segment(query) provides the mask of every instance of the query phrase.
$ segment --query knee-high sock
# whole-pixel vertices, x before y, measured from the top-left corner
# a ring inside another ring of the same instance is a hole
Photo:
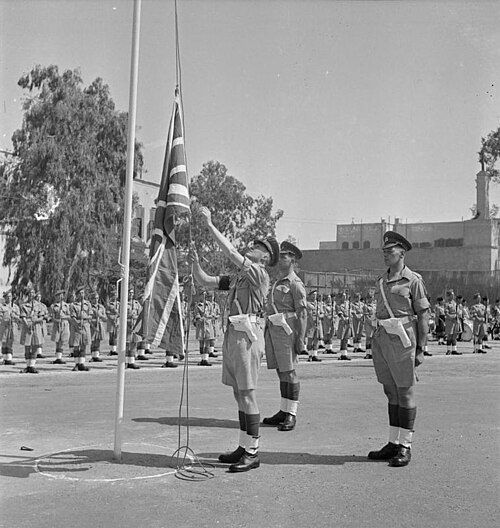
[[[389,442],[395,444],[399,444],[399,431],[400,431],[399,427],[400,422],[399,421],[399,406],[392,404],[388,404],[389,424]]]
[[[258,450],[259,438],[260,414],[259,413],[255,414],[245,414],[246,422],[246,442],[245,449],[248,453],[252,454],[256,454]]]
[[[245,448],[246,440],[246,414],[242,411],[238,411],[239,423],[240,434],[239,435],[239,446]]]
[[[280,406],[280,410],[284,412],[287,412],[287,406],[288,386],[288,382],[280,382],[280,393],[281,397]]]
[[[414,431],[414,424],[417,410],[416,407],[412,408],[407,408],[399,407],[399,440],[400,444],[406,447],[411,447],[413,433]]]
[[[299,401],[300,387],[300,382],[295,383],[288,383],[287,404],[287,412],[295,416],[297,415],[298,405]]]

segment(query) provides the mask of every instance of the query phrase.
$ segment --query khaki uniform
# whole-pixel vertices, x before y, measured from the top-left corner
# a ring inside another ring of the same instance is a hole
[[[370,350],[372,341],[373,335],[377,327],[376,314],[376,307],[377,305],[375,299],[371,300],[367,300],[364,304],[363,310],[364,316],[364,328],[366,340],[366,348]]]
[[[296,344],[298,337],[298,322],[296,312],[302,308],[307,309],[306,291],[303,283],[293,270],[289,275],[275,282],[269,293],[266,306],[267,316],[282,313],[292,333],[288,333],[282,326],[274,324],[267,318],[265,329],[265,344],[267,364],[267,369],[277,369],[281,372],[288,372],[294,369],[297,362]]]
[[[68,344],[70,336],[70,319],[71,315],[70,310],[70,305],[62,300],[61,302],[53,303],[50,308],[50,314],[52,321],[51,341],[56,343],[56,352],[63,352],[63,346]]]
[[[0,341],[3,354],[13,354],[13,347],[20,318],[20,313],[19,306],[14,303],[10,304],[0,304]]]
[[[107,314],[105,307],[100,303],[92,304],[91,333],[92,351],[99,350],[100,348],[100,342],[105,339],[106,333]]]
[[[335,302],[332,300],[330,303],[326,302],[324,304],[324,317],[322,321],[323,331],[324,340],[325,344],[331,344],[335,333],[335,325],[336,309]]]
[[[480,349],[485,335],[486,336],[487,323],[486,322],[486,306],[480,302],[479,302],[471,306],[470,311],[470,315],[473,322],[473,328],[474,344],[478,344]]]
[[[34,300],[22,304],[20,308],[21,330],[20,343],[26,347],[31,346],[40,347],[44,344],[43,326],[44,316],[46,312],[46,307],[41,302]]]
[[[347,300],[337,305],[337,315],[339,319],[337,330],[337,336],[341,341],[349,339],[352,335],[351,310],[351,302]]]
[[[119,322],[120,310],[120,304],[118,300],[116,300],[107,302],[106,315],[107,331],[109,335],[109,346],[116,346],[117,344]]]
[[[364,303],[361,301],[356,301],[351,303],[351,312],[353,328],[353,341],[356,348],[360,348],[359,347],[361,343],[364,326]]]
[[[308,344],[308,348],[316,348],[319,341],[324,340],[322,321],[325,315],[322,301],[307,302],[308,316],[306,334],[309,342]]]
[[[70,343],[69,342],[70,347],[74,347],[74,357],[85,357],[86,349],[91,345],[91,336],[90,321],[92,317],[92,305],[86,300],[82,301],[76,301],[70,305],[70,312],[71,316],[70,323],[73,330]]]
[[[448,339],[456,339],[460,328],[457,309],[457,304],[455,300],[452,300],[445,303],[444,307],[445,319],[445,332]]]
[[[229,277],[221,277],[219,284],[219,289],[230,289],[228,300],[229,317],[244,314],[250,314],[250,325],[255,337],[253,342],[245,332],[236,329],[232,323],[228,324],[225,332],[223,346],[223,358],[222,383],[231,386],[236,390],[248,390],[256,388],[258,379],[258,370],[265,350],[263,330],[263,322],[258,316],[262,314],[266,297],[269,287],[269,276],[263,264],[253,262],[245,258],[241,269],[229,284]]]
[[[401,318],[410,342],[410,346],[404,346],[399,336],[394,334],[389,334],[383,326],[379,325],[373,336],[373,361],[378,381],[385,385],[395,385],[399,387],[412,387],[415,382],[415,356],[417,332],[417,322],[416,313],[426,309],[430,307],[422,277],[405,266],[401,272],[389,281],[387,272],[380,276],[377,282],[375,298],[377,303],[376,316],[378,320],[383,320],[391,317],[385,305],[380,288],[384,288],[387,301],[396,318]]]
[[[127,320],[127,343],[133,343],[135,344],[141,341],[141,336],[134,331],[141,311],[141,306],[138,300],[132,299],[128,301]]]
[[[216,334],[214,317],[216,317],[214,310],[214,305],[212,301],[205,300],[197,303],[194,308],[194,321],[196,329],[196,339],[200,341],[211,340],[215,339]]]

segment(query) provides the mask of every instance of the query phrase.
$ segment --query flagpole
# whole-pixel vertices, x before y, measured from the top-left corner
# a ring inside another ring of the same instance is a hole
[[[122,270],[123,276],[120,300],[120,312],[119,325],[117,378],[115,411],[114,457],[121,462],[123,412],[124,406],[125,362],[125,354],[127,331],[127,316],[130,260],[131,217],[132,209],[133,183],[135,144],[136,112],[137,100],[139,45],[141,0],[134,0],[132,43],[129,100],[127,153],[125,197],[125,205],[123,227],[122,253],[123,265]]]

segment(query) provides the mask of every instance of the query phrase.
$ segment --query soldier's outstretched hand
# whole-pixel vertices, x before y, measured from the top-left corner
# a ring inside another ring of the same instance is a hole
[[[210,210],[207,207],[203,206],[200,208],[200,212],[203,219],[206,225],[210,225],[212,223],[211,214]]]

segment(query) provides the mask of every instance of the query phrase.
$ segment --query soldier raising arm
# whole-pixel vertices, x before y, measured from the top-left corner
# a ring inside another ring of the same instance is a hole
[[[223,384],[231,386],[237,403],[240,428],[239,447],[233,452],[219,456],[220,462],[232,464],[229,469],[233,472],[240,472],[259,467],[260,463],[258,455],[260,414],[256,394],[258,371],[264,351],[264,341],[262,323],[259,317],[263,310],[266,296],[269,288],[269,275],[265,269],[266,265],[275,266],[279,257],[279,247],[277,241],[271,237],[255,240],[244,256],[240,255],[227,238],[213,225],[210,211],[205,207],[201,207],[201,214],[212,236],[224,254],[240,270],[235,277],[223,276],[210,276],[201,268],[197,254],[192,246],[190,254],[190,261],[193,265],[193,274],[196,281],[205,288],[228,290],[229,323],[224,336],[222,380]]]

